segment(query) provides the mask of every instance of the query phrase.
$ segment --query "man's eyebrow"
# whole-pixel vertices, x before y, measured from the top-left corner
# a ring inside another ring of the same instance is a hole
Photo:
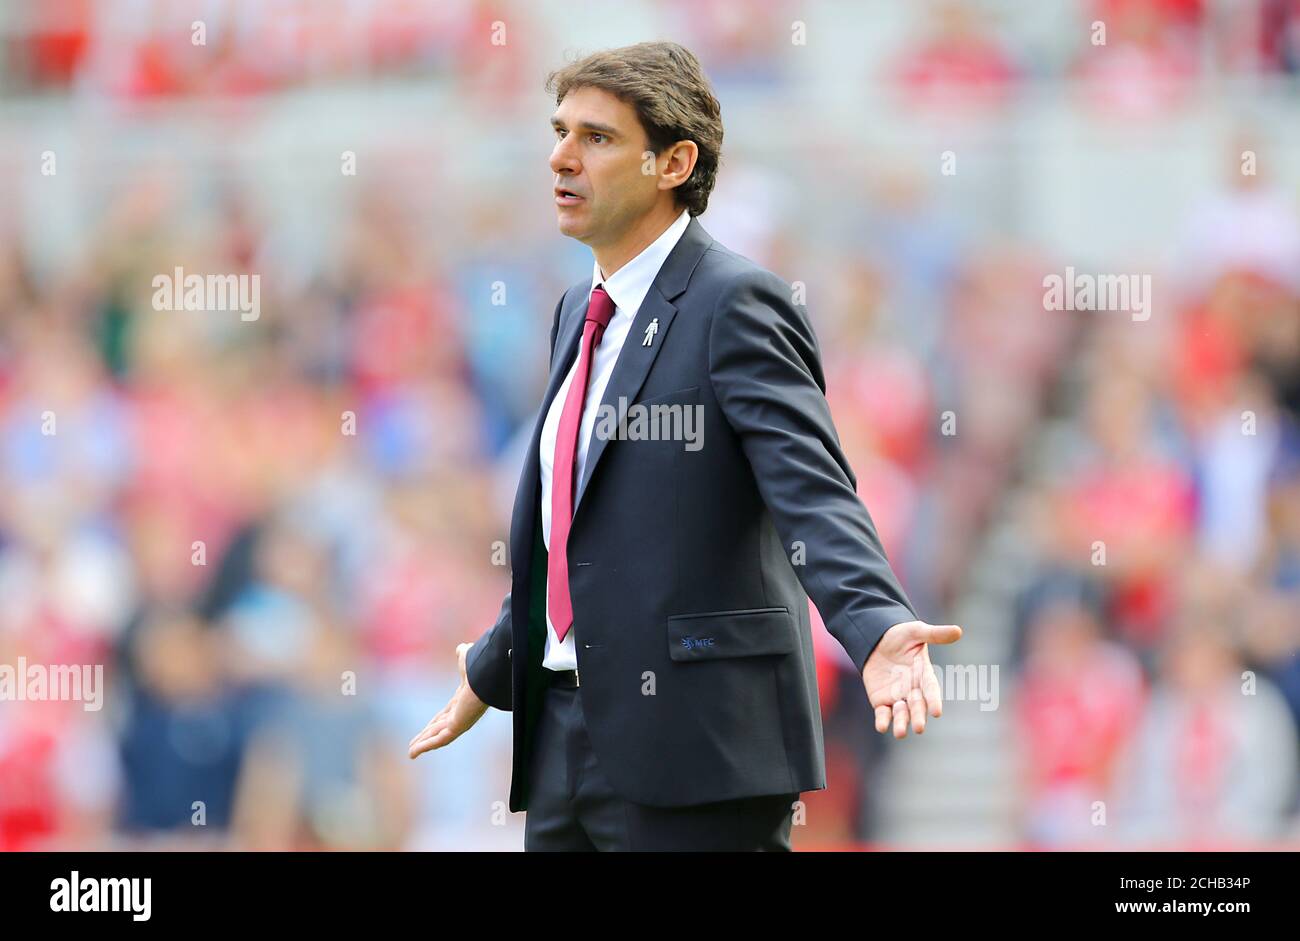
[[[585,130],[591,132],[596,132],[605,134],[609,136],[621,136],[616,129],[608,125],[586,121],[581,121],[578,125],[579,129]],[[564,122],[556,116],[552,116],[550,120],[551,125],[555,128],[559,128],[564,126]]]

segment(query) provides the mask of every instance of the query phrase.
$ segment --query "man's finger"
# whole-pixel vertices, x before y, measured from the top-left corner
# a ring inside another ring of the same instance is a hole
[[[439,747],[447,743],[450,730],[448,726],[444,726],[431,736],[423,740],[410,750],[410,757],[414,758],[421,754]]]
[[[926,655],[921,688],[924,694],[929,712],[932,717],[938,717],[942,715],[942,688],[939,682],[933,666]]]
[[[925,661],[923,655],[924,647],[922,652],[918,652],[913,658],[912,682],[908,698],[909,706],[912,716],[913,730],[920,734],[924,731],[925,723],[925,699],[923,690],[925,673]],[[919,728],[918,725],[918,709],[919,713]]]
[[[909,671],[905,665],[894,663],[890,665],[891,682],[888,694],[892,702],[905,699],[910,685]]]
[[[888,730],[891,714],[891,708],[886,705],[880,705],[875,708],[875,725],[877,733],[884,733]]]
[[[923,734],[925,726],[925,717],[924,698],[920,688],[913,688],[908,697],[908,705],[911,717],[912,729],[916,734]]]
[[[438,716],[435,716],[418,732],[414,735],[408,744],[408,747],[415,745],[415,743],[426,735],[437,720]]]
[[[442,713],[432,720],[416,737],[415,742],[430,738],[449,725],[447,718]]]
[[[433,738],[441,731],[444,726],[437,726],[439,727],[429,729],[419,735],[411,744],[411,748],[417,748]]]
[[[413,760],[433,748],[435,743],[431,740],[420,743],[409,750],[409,757]]]
[[[905,737],[907,733],[908,712],[906,702],[899,700],[893,703],[894,735],[897,740]]]
[[[450,703],[443,707],[435,716],[431,718],[424,728],[412,738],[408,745],[414,745],[416,741],[424,736],[438,723],[447,715],[450,709]]]

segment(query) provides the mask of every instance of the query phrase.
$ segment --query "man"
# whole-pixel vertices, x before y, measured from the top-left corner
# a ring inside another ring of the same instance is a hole
[[[880,731],[923,733],[927,715],[941,715],[940,692],[926,645],[958,640],[961,628],[921,623],[888,564],[830,419],[815,334],[786,282],[714,241],[698,222],[717,176],[723,132],[719,106],[695,56],[675,43],[645,43],[592,55],[552,74],[555,196],[560,232],[593,248],[593,277],[569,288],[556,307],[551,335],[551,373],[515,500],[511,532],[512,584],[495,625],[475,643],[458,647],[462,681],[449,703],[410,743],[410,757],[447,745],[476,722],[489,705],[513,711],[514,739],[510,810],[526,810],[526,850],[789,849],[792,808],[802,792],[827,786],[807,596],[860,670]],[[640,408],[680,418],[678,438],[632,433]]]

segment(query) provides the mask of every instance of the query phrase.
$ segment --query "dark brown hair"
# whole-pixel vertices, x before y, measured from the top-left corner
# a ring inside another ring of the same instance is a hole
[[[611,94],[635,108],[655,155],[679,140],[692,140],[698,147],[697,162],[689,178],[675,189],[675,200],[693,216],[703,214],[717,179],[723,134],[720,106],[697,58],[686,48],[672,42],[644,42],[629,46],[596,52],[554,71],[547,77],[546,90],[555,94],[557,106],[572,89],[594,86]]]

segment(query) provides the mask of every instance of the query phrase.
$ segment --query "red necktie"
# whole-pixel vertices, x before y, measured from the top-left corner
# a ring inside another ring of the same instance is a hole
[[[551,529],[548,562],[548,613],[559,640],[563,640],[572,624],[573,616],[568,577],[567,542],[573,515],[575,460],[580,421],[586,396],[592,357],[614,312],[614,303],[602,286],[597,286],[592,293],[586,317],[576,372],[570,385],[561,415],[555,448],[552,483]]]

